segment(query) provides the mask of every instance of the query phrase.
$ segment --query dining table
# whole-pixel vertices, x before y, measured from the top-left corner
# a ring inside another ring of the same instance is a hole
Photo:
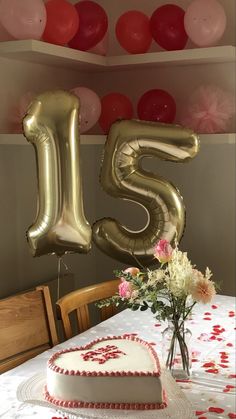
[[[226,418],[236,418],[236,408],[235,404],[236,396],[235,345],[235,310],[236,298],[218,294],[211,303],[207,304],[200,303],[195,306],[192,314],[188,321],[188,327],[192,333],[191,343],[192,365],[191,375],[188,380],[177,381],[176,385],[179,387],[191,404],[192,416],[199,419]],[[47,361],[52,354],[62,349],[86,344],[97,338],[109,336],[134,335],[152,344],[161,361],[162,353],[162,332],[167,327],[167,323],[158,321],[150,311],[132,311],[126,308],[109,319],[98,324],[86,331],[42,353],[0,376],[0,418],[9,419],[56,419],[70,416],[60,412],[56,406],[42,406],[35,401],[31,401],[19,399],[19,387],[37,373],[46,372]],[[140,413],[138,417],[145,419],[146,412]],[[154,417],[158,419],[160,411],[156,410]],[[104,417],[109,418],[111,414],[108,410]],[[111,418],[117,418],[114,410]],[[96,410],[92,417],[96,419]]]

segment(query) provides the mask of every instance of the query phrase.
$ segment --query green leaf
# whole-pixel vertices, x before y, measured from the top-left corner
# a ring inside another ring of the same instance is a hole
[[[138,304],[134,304],[134,306],[133,304],[131,308],[132,310],[133,311],[137,311],[139,309],[139,305]]]

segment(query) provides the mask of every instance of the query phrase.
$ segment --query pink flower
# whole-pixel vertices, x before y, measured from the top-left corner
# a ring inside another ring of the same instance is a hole
[[[128,273],[133,276],[138,276],[136,275],[140,272],[139,268],[135,267],[130,267],[128,268],[127,268],[122,272],[127,273]],[[125,281],[125,278],[123,277],[119,278],[122,280],[120,281]]]
[[[216,293],[214,283],[210,280],[204,277],[202,273],[200,271],[194,270],[195,271],[196,279],[193,284],[192,287],[191,291],[192,297],[195,301],[201,302],[205,304],[210,302],[215,295]]]
[[[168,241],[164,239],[161,239],[156,245],[154,251],[154,255],[161,263],[165,263],[171,260],[173,251],[173,249]]]
[[[132,284],[129,282],[125,280],[123,280],[119,285],[118,287],[119,291],[119,296],[122,298],[127,298],[127,299],[131,297],[133,291]]]

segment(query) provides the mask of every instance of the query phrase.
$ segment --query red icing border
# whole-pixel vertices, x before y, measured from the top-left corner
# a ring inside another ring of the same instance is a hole
[[[59,351],[52,355],[48,361],[47,367],[60,374],[68,375],[91,376],[138,376],[160,376],[160,366],[158,357],[155,351],[151,345],[147,342],[135,336],[131,335],[123,335],[119,336],[109,336],[96,339],[86,345],[78,347],[69,348]],[[108,340],[116,340],[118,339],[129,340],[137,342],[145,346],[149,351],[154,360],[156,371],[151,372],[139,371],[114,371],[110,372],[106,371],[91,371],[69,370],[65,369],[55,365],[54,362],[61,354],[82,350],[87,350],[92,348],[96,344],[100,342],[104,342]]]
[[[107,409],[111,409],[134,410],[156,410],[163,409],[167,406],[167,402],[166,393],[163,389],[163,403],[120,403],[98,402],[94,402],[72,401],[66,401],[60,400],[49,395],[46,385],[45,387],[45,392],[44,394],[45,400],[57,406],[68,408],[84,408]]]

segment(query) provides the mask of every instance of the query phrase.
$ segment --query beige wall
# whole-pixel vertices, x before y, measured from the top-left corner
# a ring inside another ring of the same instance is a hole
[[[180,248],[187,251],[192,261],[202,270],[208,265],[214,273],[214,279],[221,284],[221,293],[235,295],[235,157],[235,145],[203,145],[199,154],[192,162],[180,165],[148,159],[144,162],[144,166],[154,172],[159,172],[178,187],[185,201],[187,220],[185,232]],[[57,276],[57,256],[43,256],[35,258],[31,256],[25,236],[26,230],[33,221],[36,213],[36,202],[37,198],[35,164],[33,147],[27,146],[0,146],[0,194],[1,198],[0,213],[1,236],[0,243],[0,264],[1,268],[0,283],[0,296],[2,297],[52,279]],[[131,228],[137,228],[143,226],[145,222],[145,217],[140,207],[134,204],[107,196],[100,187],[98,179],[102,150],[102,146],[82,146],[81,150],[85,212],[90,223],[104,216],[113,216]],[[92,251],[86,255],[74,254],[63,257],[74,275],[76,288],[87,284],[113,277],[113,269],[124,267],[119,263],[103,254],[93,246]]]

